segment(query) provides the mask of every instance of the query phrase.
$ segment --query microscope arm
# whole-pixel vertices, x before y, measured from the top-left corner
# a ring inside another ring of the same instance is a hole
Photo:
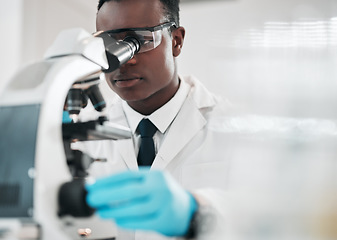
[[[62,118],[64,105],[67,94],[75,82],[84,80],[100,74],[102,70],[109,68],[106,56],[106,50],[102,39],[93,36],[83,30],[76,29],[63,32],[47,52],[45,60],[26,66],[13,77],[0,95],[0,109],[17,109],[17,107],[34,106],[37,111],[33,113],[37,115],[35,119],[37,128],[34,133],[35,147],[34,160],[29,160],[34,163],[33,169],[30,169],[33,184],[32,194],[33,202],[32,206],[28,206],[29,212],[20,217],[15,215],[11,219],[19,220],[23,217],[31,219],[39,225],[42,230],[40,234],[40,240],[59,240],[82,239],[83,229],[91,229],[91,235],[85,239],[102,239],[116,236],[116,227],[112,221],[103,221],[94,216],[87,218],[58,217],[58,193],[61,185],[72,180],[72,176],[67,165],[62,132]],[[117,126],[110,127],[107,123],[95,127],[95,132],[115,134],[114,130],[128,131]],[[25,143],[13,142],[12,148],[1,149],[7,158],[11,156],[11,151],[22,150],[26,148]],[[29,159],[5,159],[11,162],[27,161]],[[18,131],[25,128],[19,120],[19,125],[15,127]],[[11,139],[10,134],[4,138]],[[0,221],[3,217],[0,212]],[[6,123],[5,119],[1,122]]]

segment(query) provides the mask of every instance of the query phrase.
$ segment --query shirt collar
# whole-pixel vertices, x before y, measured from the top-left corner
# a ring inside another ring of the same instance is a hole
[[[146,116],[139,113],[134,110],[124,101],[122,103],[123,109],[125,113],[130,127],[133,133],[135,133],[138,125],[140,121],[144,118],[148,118],[157,128],[161,133],[165,133],[165,132],[172,122],[178,113],[184,102],[188,94],[189,90],[189,85],[182,80],[180,84],[179,88],[175,95],[167,103],[157,110],[150,115]]]

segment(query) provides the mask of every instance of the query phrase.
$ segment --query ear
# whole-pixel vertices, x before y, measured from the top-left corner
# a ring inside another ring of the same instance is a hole
[[[182,27],[178,27],[178,28],[173,30],[172,33],[172,48],[173,56],[176,57],[180,55],[182,47],[183,47],[184,40],[185,34],[185,29]]]

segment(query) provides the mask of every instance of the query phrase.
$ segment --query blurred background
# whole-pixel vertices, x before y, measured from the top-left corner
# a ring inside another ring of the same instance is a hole
[[[337,149],[337,0],[181,0],[181,25],[186,28],[186,38],[182,54],[178,57],[180,75],[192,74],[201,80],[210,90],[227,99],[242,109],[245,114],[238,116],[229,116],[223,119],[222,124],[213,126],[215,130],[225,132],[228,138],[222,140],[231,148],[227,156],[233,159],[228,180],[228,189],[243,189],[244,195],[239,194],[235,200],[232,232],[240,232],[242,239],[288,239],[337,239],[337,233],[337,186],[336,161]],[[0,2],[0,66],[1,71],[0,90],[15,72],[27,64],[41,59],[60,31],[67,28],[80,27],[84,28],[89,32],[95,32],[96,0],[13,0]],[[264,193],[274,198],[264,198]],[[112,94],[108,89],[105,94]]]
[[[186,29],[186,40],[182,55],[178,58],[180,74],[194,74],[211,90],[255,113],[271,115],[275,114],[302,117],[334,117],[335,113],[328,107],[337,100],[336,92],[337,88],[337,71],[335,67],[337,62],[337,0],[225,0],[181,0],[181,23]],[[2,34],[0,42],[0,63],[1,69],[0,90],[12,75],[24,65],[41,59],[60,31],[67,28],[80,27],[94,33],[97,0],[12,0],[0,2],[0,30]]]

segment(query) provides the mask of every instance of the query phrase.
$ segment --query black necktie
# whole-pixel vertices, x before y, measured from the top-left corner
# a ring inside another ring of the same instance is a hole
[[[155,157],[155,149],[154,145],[153,136],[157,130],[156,126],[148,119],[142,119],[138,126],[138,130],[141,136],[141,142],[138,155],[137,161],[139,166],[151,166],[153,161]]]

